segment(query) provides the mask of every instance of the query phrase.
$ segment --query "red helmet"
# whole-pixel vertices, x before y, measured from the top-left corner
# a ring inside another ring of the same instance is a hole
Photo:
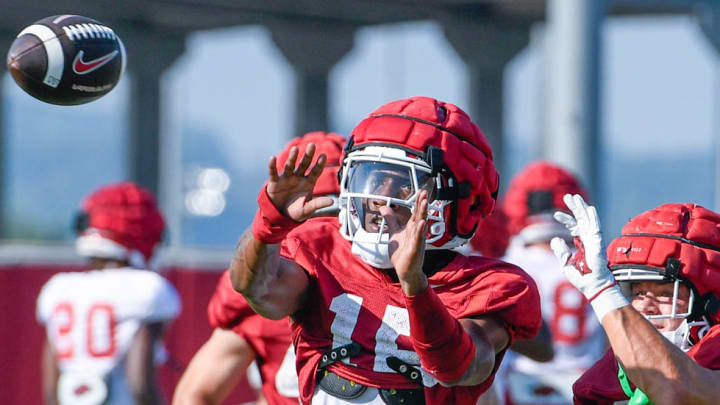
[[[316,195],[324,195],[331,194],[338,195],[340,191],[338,179],[338,174],[343,147],[346,141],[345,137],[336,133],[328,132],[317,131],[307,133],[301,137],[294,138],[286,145],[284,149],[277,157],[277,171],[282,172],[290,151],[291,147],[297,147],[299,151],[299,156],[302,156],[308,144],[313,143],[316,147],[315,157],[312,163],[314,164],[319,156],[324,153],[327,157],[326,166],[316,183],[313,192]]]
[[[645,212],[634,218],[623,228],[622,235],[611,243],[607,250],[609,267],[618,282],[651,281],[682,282],[689,286],[695,298],[690,304],[689,314],[683,314],[691,320],[706,316],[715,323],[720,322],[720,214],[697,205],[696,204],[666,204]]]
[[[495,209],[493,213],[481,220],[473,237],[470,241],[470,245],[475,251],[480,252],[484,257],[498,258],[502,257],[505,253],[508,247],[510,238],[508,227],[508,218],[502,209]]]
[[[152,255],[157,244],[162,240],[165,224],[164,220],[151,193],[138,185],[130,182],[123,182],[104,186],[90,194],[82,203],[82,213],[76,222],[76,229],[79,235],[76,244],[79,254],[88,257],[97,257],[122,260],[127,260],[134,266],[145,267]]]
[[[344,151],[341,170],[341,231],[346,238],[354,240],[357,231],[363,227],[359,220],[363,212],[357,201],[364,198],[382,199],[391,204],[412,207],[420,189],[427,188],[431,193],[428,217],[428,248],[451,248],[462,245],[471,238],[480,219],[493,211],[498,190],[499,181],[489,144],[481,131],[459,107],[427,97],[414,97],[389,103],[377,109],[355,127]],[[399,171],[404,180],[403,192],[395,195],[372,195],[365,189],[371,173]],[[376,233],[373,237],[379,242],[382,238]],[[355,181],[362,177],[367,181]]]
[[[509,219],[509,230],[512,235],[519,235],[528,243],[543,241],[548,241],[554,237],[569,237],[567,229],[552,218],[552,214],[556,211],[568,211],[562,199],[565,194],[578,194],[587,200],[587,193],[576,177],[566,170],[547,161],[538,161],[528,165],[511,180],[508,191],[505,196],[503,208]]]

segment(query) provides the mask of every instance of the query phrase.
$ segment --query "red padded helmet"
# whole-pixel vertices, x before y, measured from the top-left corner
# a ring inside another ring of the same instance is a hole
[[[680,281],[685,283],[691,288],[696,299],[691,304],[691,320],[707,315],[715,323],[720,321],[720,250],[720,215],[696,204],[687,204],[666,204],[640,214],[624,226],[620,237],[612,241],[607,250],[609,266],[617,281]]]
[[[526,242],[547,241],[557,236],[565,236],[566,229],[551,217],[555,211],[568,211],[562,199],[565,194],[578,194],[587,200],[587,193],[576,177],[566,170],[552,163],[545,161],[537,161],[528,165],[511,180],[508,190],[504,198],[503,208],[509,219],[509,230],[512,235],[517,235],[521,233]]]
[[[314,187],[313,194],[318,195],[324,195],[331,194],[338,195],[340,191],[338,179],[338,174],[342,152],[346,141],[345,137],[339,134],[330,132],[315,131],[307,133],[301,137],[294,138],[286,145],[284,149],[277,157],[277,171],[282,172],[290,151],[291,147],[297,147],[299,151],[299,156],[302,156],[309,143],[315,144],[316,150],[312,165],[316,162],[318,157],[323,153],[327,156],[326,165]]]
[[[412,97],[383,105],[358,124],[353,131],[344,151],[341,170],[341,233],[350,240],[360,226],[357,216],[358,207],[353,207],[352,198],[369,198],[347,188],[352,184],[353,166],[365,163],[383,163],[405,168],[410,174],[413,189],[410,197],[403,199],[387,199],[391,203],[412,207],[417,193],[424,183],[417,179],[422,176],[425,181],[434,179],[434,193],[431,197],[428,219],[428,247],[451,248],[461,245],[471,238],[480,219],[493,211],[498,190],[499,180],[491,149],[483,133],[458,106],[426,97]]]
[[[75,227],[79,234],[75,245],[81,255],[89,257],[99,257],[133,261],[133,253],[141,255],[143,262],[135,261],[131,264],[139,266],[146,263],[151,257],[157,244],[162,240],[165,224],[163,217],[157,206],[155,199],[149,191],[138,185],[131,182],[122,182],[101,187],[89,195],[82,203],[82,213]]]
[[[470,245],[475,251],[480,252],[484,257],[500,258],[504,255],[508,247],[510,239],[510,234],[508,228],[508,218],[502,209],[495,209],[492,214],[482,219],[479,224],[474,236],[470,241]]]

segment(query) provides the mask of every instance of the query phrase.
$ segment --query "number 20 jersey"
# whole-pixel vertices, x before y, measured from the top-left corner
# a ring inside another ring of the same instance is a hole
[[[315,388],[318,363],[325,351],[354,342],[363,348],[359,355],[331,364],[328,368],[340,376],[368,386],[382,388],[419,388],[387,366],[386,358],[394,356],[420,369],[420,361],[412,346],[408,315],[399,283],[394,282],[387,274],[364,263],[351,253],[351,244],[339,234],[336,219],[311,219],[291,232],[282,243],[281,255],[303,267],[307,272],[309,283],[306,302],[303,308],[293,315],[291,325],[296,352],[301,400],[306,404],[311,401]],[[512,342],[515,338],[533,338],[537,333],[541,324],[538,292],[533,281],[518,267],[496,260],[479,257],[467,257],[459,254],[447,266],[429,277],[429,283],[455,319],[469,318],[487,315],[492,316],[505,326]],[[505,352],[497,354],[495,369],[490,377],[478,386],[444,388],[430,375],[421,368],[427,404],[475,404],[478,396],[490,386],[497,368]]]
[[[180,310],[180,301],[176,290],[165,278],[151,271],[121,268],[56,274],[44,286],[38,298],[37,319],[46,326],[47,337],[55,355],[61,372],[80,372],[103,376],[122,363],[135,335],[143,324],[168,321],[176,317]]]

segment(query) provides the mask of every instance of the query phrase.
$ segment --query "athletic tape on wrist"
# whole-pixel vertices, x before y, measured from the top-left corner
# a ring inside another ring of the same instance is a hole
[[[589,299],[591,305],[597,316],[598,320],[602,321],[603,317],[608,313],[616,309],[629,305],[629,303],[617,284],[614,281],[613,283],[605,287]]]
[[[475,347],[470,336],[455,318],[453,318],[432,288],[428,287],[426,290],[414,296],[405,296],[405,302],[409,315],[411,339],[415,350],[419,357],[423,368],[439,380],[445,382],[452,382],[460,379],[475,358]]]
[[[289,232],[302,223],[293,220],[287,217],[277,209],[267,194],[267,186],[263,187],[258,196],[258,210],[255,216],[252,226],[252,231],[256,240],[268,244],[276,244],[281,242]]]

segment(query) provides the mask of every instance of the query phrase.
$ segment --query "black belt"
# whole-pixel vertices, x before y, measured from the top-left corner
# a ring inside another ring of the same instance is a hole
[[[323,355],[318,366],[318,386],[325,392],[335,397],[349,400],[358,398],[365,393],[368,387],[359,383],[344,378],[324,368],[337,361],[356,355],[360,352],[361,348],[356,342],[348,345],[338,347],[327,352]],[[389,367],[420,386],[422,388],[410,389],[378,388],[381,399],[388,405],[425,405],[424,388],[422,384],[422,377],[420,371],[416,368],[395,357],[391,357],[386,360]]]
[[[318,375],[318,387],[328,394],[341,399],[350,400],[358,398],[366,392],[368,387],[359,383],[349,380],[340,376],[329,370],[319,370]],[[397,389],[377,388],[381,399],[388,405],[425,405],[425,394],[423,388],[413,389]]]

